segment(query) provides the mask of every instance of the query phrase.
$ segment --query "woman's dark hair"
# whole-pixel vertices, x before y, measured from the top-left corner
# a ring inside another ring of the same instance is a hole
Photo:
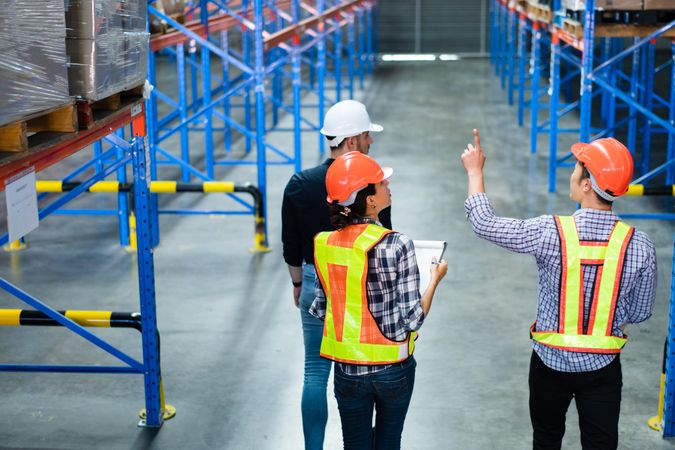
[[[351,224],[356,220],[365,216],[367,208],[366,198],[371,195],[375,194],[375,184],[369,184],[356,195],[355,202],[347,207],[339,205],[337,201],[329,204],[330,218],[331,225],[336,229],[340,229]]]
[[[590,173],[583,163],[580,162],[581,168],[582,166],[582,171],[580,180],[587,179],[585,178],[590,178]],[[600,202],[604,204],[605,205],[610,206],[614,203],[611,201],[609,201],[601,197],[594,192],[600,201]],[[608,193],[612,195],[614,194]]]

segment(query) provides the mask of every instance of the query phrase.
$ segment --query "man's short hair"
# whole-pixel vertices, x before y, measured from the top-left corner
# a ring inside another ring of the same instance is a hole
[[[582,180],[588,178],[590,178],[590,173],[583,163],[579,162],[582,168],[581,179]],[[601,202],[605,205],[609,206],[613,205],[613,202],[605,199],[603,198],[594,191],[593,190],[594,193]]]

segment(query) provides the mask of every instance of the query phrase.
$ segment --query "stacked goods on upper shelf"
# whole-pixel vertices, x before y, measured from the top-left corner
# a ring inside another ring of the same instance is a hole
[[[149,35],[145,30],[147,13],[146,0],[66,0],[67,51],[70,62],[68,75],[71,95],[95,101],[140,85],[144,82],[146,75]]]
[[[553,15],[551,9],[549,0],[528,0],[527,5],[527,12],[530,17],[542,22],[550,23]]]
[[[65,44],[66,29],[64,19],[64,7],[63,0],[3,0],[0,12],[0,78],[2,85],[0,92],[0,125],[11,123],[33,114],[61,106],[70,102],[68,94],[67,64]]]
[[[643,0],[595,0],[595,10],[616,11],[628,11],[643,10]],[[585,0],[563,0],[562,5],[565,10],[579,11],[585,9]]]
[[[156,0],[153,6],[160,12],[181,24],[185,23],[185,0]],[[170,27],[165,20],[162,20],[154,16],[150,16],[150,29],[152,33],[164,33],[168,31]]]
[[[644,0],[644,10],[675,10],[675,0]]]
[[[653,25],[670,22],[675,18],[672,12],[675,11],[675,0],[595,0],[595,23],[610,24],[614,23],[628,25]],[[583,22],[583,16],[586,2],[583,0],[563,0],[562,7],[565,16],[579,22]]]

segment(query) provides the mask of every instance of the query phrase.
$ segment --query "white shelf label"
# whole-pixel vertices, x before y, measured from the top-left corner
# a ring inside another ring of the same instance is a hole
[[[36,185],[36,175],[34,169],[29,170],[7,181],[5,186],[8,228],[10,243],[18,240],[39,226]]]
[[[142,112],[142,106],[139,102],[139,104],[133,105],[131,109],[131,116],[134,117]]]

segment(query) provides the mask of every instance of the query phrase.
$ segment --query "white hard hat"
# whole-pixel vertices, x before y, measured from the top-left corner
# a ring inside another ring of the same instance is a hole
[[[383,131],[383,126],[371,122],[367,111],[365,105],[360,102],[353,100],[345,100],[335,104],[327,111],[324,121],[324,125],[320,132],[325,136],[330,136],[335,138],[328,142],[331,147],[337,147],[346,138],[359,135],[364,132],[379,132]]]

